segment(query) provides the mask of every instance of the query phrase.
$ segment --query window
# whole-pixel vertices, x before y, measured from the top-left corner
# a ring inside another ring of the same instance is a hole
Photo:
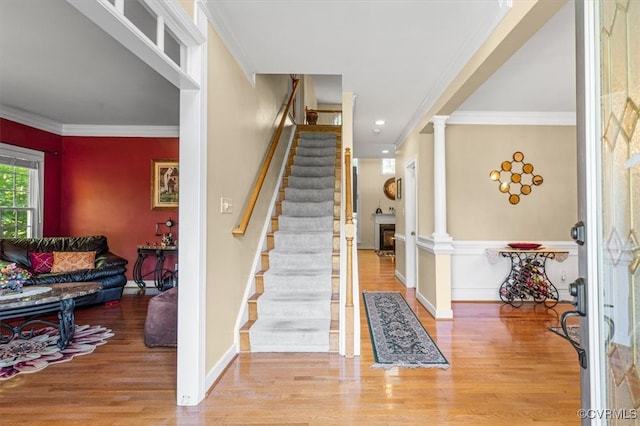
[[[395,175],[395,158],[385,158],[381,159],[381,174],[384,175]]]
[[[44,153],[0,143],[0,237],[5,238],[29,238],[42,236],[42,182],[44,159]]]

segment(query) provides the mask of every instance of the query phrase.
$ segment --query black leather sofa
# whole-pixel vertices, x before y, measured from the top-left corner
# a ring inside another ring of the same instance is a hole
[[[28,238],[16,238],[0,239],[0,260],[15,263],[19,266],[31,271],[33,275],[23,285],[53,286],[57,283],[76,282],[98,282],[102,284],[102,288],[95,296],[77,301],[77,305],[94,304],[120,300],[125,285],[127,281],[125,274],[128,261],[110,251],[105,236],[100,235],[96,236],[68,237]],[[74,271],[53,273],[35,273],[32,268],[29,252],[54,252],[95,251],[95,269],[83,269]]]

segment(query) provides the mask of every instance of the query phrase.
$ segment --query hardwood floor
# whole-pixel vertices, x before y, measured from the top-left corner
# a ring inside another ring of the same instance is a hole
[[[196,407],[175,407],[175,350],[166,348],[147,349],[143,342],[143,327],[149,295],[125,295],[119,306],[108,308],[101,306],[77,310],[77,324],[101,325],[114,329],[115,335],[93,353],[62,364],[52,365],[34,374],[24,374],[0,383],[0,425],[216,425],[220,424],[307,425],[527,425],[577,425],[580,397],[577,355],[569,343],[545,329],[558,323],[559,315],[571,305],[547,309],[529,304],[517,309],[498,303],[453,303],[454,320],[436,322],[416,300],[414,294],[395,279],[392,258],[379,258],[371,251],[360,251],[360,290],[401,291],[452,366],[448,369],[372,369],[373,359],[365,315],[361,314],[362,352],[360,358],[346,359],[334,354],[242,354],[237,357],[202,403]]]

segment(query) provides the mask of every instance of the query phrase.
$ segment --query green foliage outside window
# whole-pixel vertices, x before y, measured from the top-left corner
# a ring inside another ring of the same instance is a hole
[[[31,221],[30,218],[31,212],[29,202],[30,170],[26,168],[0,164],[0,223],[3,238],[22,237],[26,237],[30,236]]]

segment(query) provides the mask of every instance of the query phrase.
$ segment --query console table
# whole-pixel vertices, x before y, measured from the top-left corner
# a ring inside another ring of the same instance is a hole
[[[521,307],[525,300],[530,298],[537,303],[543,303],[547,307],[554,307],[558,302],[559,296],[557,288],[551,282],[547,276],[545,270],[547,260],[552,259],[562,263],[568,256],[568,251],[545,247],[541,247],[534,249],[518,249],[509,247],[501,249],[488,249],[487,252],[490,262],[495,263],[500,256],[510,259],[511,267],[510,271],[500,287],[499,294],[502,301],[516,307]]]
[[[138,256],[133,268],[133,278],[139,288],[145,288],[144,277],[152,274],[155,286],[158,290],[163,291],[176,285],[177,281],[177,269],[164,268],[165,258],[165,254],[177,254],[177,246],[168,246],[164,247],[158,246],[142,245],[137,247]],[[155,256],[155,265],[153,270],[143,274],[142,269],[145,259],[150,256]]]
[[[0,297],[0,331],[4,329],[9,331],[8,335],[0,334],[0,343],[7,343],[17,336],[22,339],[27,339],[33,336],[33,328],[25,334],[24,329],[33,324],[40,323],[57,327],[60,335],[57,343],[58,349],[64,349],[74,336],[75,328],[75,319],[74,315],[75,299],[91,297],[103,287],[100,283],[92,282],[72,282],[55,284],[50,287],[25,286],[22,293],[12,294]],[[41,319],[34,319],[35,316],[50,314],[57,311],[58,323]],[[3,320],[25,317],[25,320],[19,325],[11,325]]]

